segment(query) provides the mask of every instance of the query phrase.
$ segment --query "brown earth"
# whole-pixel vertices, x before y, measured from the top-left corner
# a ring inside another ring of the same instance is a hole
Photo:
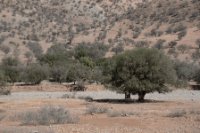
[[[200,133],[200,101],[151,101],[147,103],[131,103],[109,102],[88,102],[84,100],[76,99],[50,98],[48,99],[25,99],[16,101],[10,100],[4,100],[0,101],[0,117],[1,115],[5,116],[3,120],[0,121],[0,132],[6,131],[10,133],[16,133],[31,132],[37,131],[47,133],[50,129],[56,133],[170,133]],[[76,124],[65,124],[46,126],[27,126],[21,125],[21,122],[17,116],[21,113],[31,110],[36,110],[42,107],[47,105],[56,106],[61,106],[69,110],[74,114],[80,117],[80,121]],[[86,110],[88,107],[88,105],[94,105],[103,107],[109,110],[120,112],[125,112],[125,115],[120,115],[117,117],[110,117],[109,113],[97,114],[86,114]],[[63,85],[43,85],[44,89],[43,91],[48,91],[45,89],[50,89],[52,91],[67,91],[67,88]],[[23,93],[29,89],[33,91],[37,91],[42,85],[39,86],[26,86],[14,88],[13,91],[16,92],[22,91]],[[171,113],[181,113],[181,111],[187,112],[179,117],[173,117],[167,116]],[[90,91],[96,86],[94,85],[90,87]],[[130,112],[134,115],[129,115],[128,112]]]

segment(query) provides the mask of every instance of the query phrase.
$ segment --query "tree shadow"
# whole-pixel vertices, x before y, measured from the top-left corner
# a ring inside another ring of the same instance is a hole
[[[105,103],[120,104],[135,104],[150,103],[163,103],[168,101],[155,100],[147,99],[146,99],[142,102],[139,101],[135,99],[126,100],[124,99],[94,99],[89,102],[92,102]]]

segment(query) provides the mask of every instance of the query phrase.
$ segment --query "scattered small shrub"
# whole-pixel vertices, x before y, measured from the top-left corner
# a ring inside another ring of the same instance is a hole
[[[188,112],[191,114],[196,115],[200,115],[200,110],[193,109]]]
[[[86,86],[85,88],[84,82],[79,82],[76,84],[71,86],[70,92],[71,91],[85,91],[86,90]]]
[[[111,110],[113,111],[108,111],[107,114],[109,117],[127,117],[132,115],[136,115],[137,113],[130,112],[124,111],[115,111]]]
[[[163,48],[163,44],[164,44],[166,40],[159,39],[156,43],[155,42],[154,48],[161,49]]]
[[[76,97],[79,99],[83,99],[87,101],[92,101],[94,99],[92,97],[88,96],[80,96]]]
[[[22,123],[25,125],[42,125],[57,124],[72,123],[76,123],[80,120],[79,119],[77,116],[73,116],[69,111],[62,107],[45,106],[36,111],[29,111],[22,114]]]
[[[135,47],[139,48],[144,47],[149,47],[149,43],[146,41],[139,41],[135,43]]]
[[[30,43],[29,41],[27,45],[28,47],[34,54],[36,58],[38,58],[42,55],[43,51],[42,48],[38,42],[30,41]]]
[[[185,110],[176,110],[172,111],[168,114],[165,116],[173,118],[178,117],[182,117],[187,114]]]
[[[178,33],[178,39],[180,40],[188,33],[186,32],[188,31],[184,30]]]
[[[184,44],[177,46],[177,49],[183,54],[190,48],[186,45]]]
[[[76,97],[76,92],[74,92],[69,94],[65,94],[60,98],[67,99],[75,99]]]
[[[108,112],[108,108],[104,107],[105,106],[95,105],[89,105],[86,110],[86,114],[91,114],[89,115],[96,114],[100,114],[107,113]]]

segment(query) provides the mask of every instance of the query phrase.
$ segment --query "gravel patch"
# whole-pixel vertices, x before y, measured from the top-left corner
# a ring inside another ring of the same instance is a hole
[[[110,91],[102,91],[96,92],[88,91],[86,92],[45,92],[15,92],[10,95],[6,96],[0,96],[0,101],[22,101],[26,100],[43,99],[47,99],[62,98],[63,95],[74,95],[74,93],[76,97],[82,97],[80,96],[87,97],[85,96],[91,97],[94,99],[124,99],[124,94],[118,94],[114,92]],[[176,90],[172,92],[164,94],[155,93],[147,94],[145,98],[148,99],[156,100],[171,101],[200,101],[200,91],[188,90]],[[135,95],[131,97],[137,100],[137,96]]]

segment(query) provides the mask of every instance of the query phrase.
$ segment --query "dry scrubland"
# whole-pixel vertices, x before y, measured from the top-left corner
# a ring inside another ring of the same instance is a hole
[[[22,62],[28,62],[32,61],[43,53],[45,53],[50,46],[57,44],[64,44],[69,50],[80,43],[93,44],[101,43],[109,46],[109,50],[106,55],[108,57],[124,50],[140,47],[155,47],[162,50],[174,58],[190,61],[194,60],[198,62],[199,58],[199,53],[197,49],[199,46],[200,27],[199,18],[200,20],[199,9],[200,5],[199,0],[193,0],[189,1],[185,0],[169,0],[165,1],[159,0],[108,0],[95,0],[91,1],[87,0],[59,0],[55,1],[51,0],[41,0],[37,1],[25,0],[0,0],[0,50],[1,48],[0,57],[2,58],[6,56],[18,56]]]
[[[103,77],[110,71],[105,68],[101,69],[104,65],[109,69],[109,58],[126,50],[138,48],[153,48],[158,49],[173,59],[173,64],[174,72],[177,76],[176,83],[177,87],[187,86],[188,81],[193,80],[200,81],[197,76],[200,60],[200,0],[91,0],[0,0],[0,61],[2,62],[0,66],[0,89],[7,84],[18,84],[15,82],[26,82],[21,86],[12,86],[11,91],[11,95],[4,96],[0,96],[0,133],[200,133],[200,92],[191,90],[177,90],[167,94],[157,94],[159,93],[147,94],[145,103],[139,103],[134,100],[128,102],[124,102],[124,95],[105,90],[103,86],[94,84],[87,86],[87,91],[83,92],[70,92],[69,86],[62,84],[49,84],[45,82],[39,83],[44,80],[51,80],[55,82],[73,82],[78,81],[78,89],[84,87],[83,81],[95,82],[103,80],[110,77]],[[132,96],[133,100],[138,97]]]
[[[52,91],[48,93],[46,89],[42,91],[36,88],[41,88],[41,86],[33,86],[32,91],[26,91],[25,86],[21,87],[17,92],[16,90],[9,96],[0,96],[0,132],[5,133],[66,133],[130,133],[195,133],[199,133],[200,129],[200,91],[184,90],[177,90],[168,94],[157,94],[155,93],[146,95],[147,103],[138,103],[133,101],[129,103],[125,103],[119,99],[124,99],[124,95],[102,89],[102,87],[94,85],[88,86],[91,90],[84,92],[68,92],[66,87],[60,84],[60,88],[64,88],[58,91],[56,87],[44,86],[43,84],[43,88],[47,88]],[[131,98],[136,99],[135,95]],[[32,86],[28,86],[30,90]],[[97,91],[96,88],[100,88]]]

